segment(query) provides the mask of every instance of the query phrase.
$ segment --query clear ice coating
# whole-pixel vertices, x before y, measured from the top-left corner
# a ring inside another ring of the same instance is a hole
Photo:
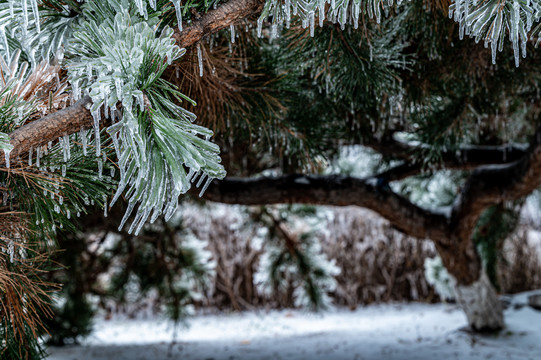
[[[231,43],[235,43],[235,35],[236,37],[235,30],[235,26],[232,24],[230,24],[230,31],[231,39]]]
[[[199,74],[201,78],[203,75],[204,70],[203,67],[203,58],[201,48],[199,43],[198,42],[196,46],[197,50],[198,63],[199,69]]]
[[[183,30],[182,23],[182,12],[180,0],[171,0],[175,8],[176,16],[177,18],[178,28],[180,32]]]
[[[166,98],[163,107],[152,106],[154,99],[151,92],[142,92],[139,81],[142,71],[148,71],[144,66],[144,56],[151,56],[159,63],[170,63],[184,54],[171,40],[172,30],[156,34],[157,28],[136,17],[119,12],[115,17],[111,36],[113,40],[104,55],[99,55],[95,58],[68,59],[68,77],[74,93],[79,97],[88,93],[92,100],[92,106],[87,107],[92,113],[95,143],[97,159],[97,177],[102,178],[105,166],[100,147],[100,120],[109,114],[113,124],[106,129],[113,143],[118,161],[119,179],[117,190],[110,202],[109,207],[121,196],[125,196],[128,202],[128,208],[121,223],[122,229],[133,212],[134,218],[129,227],[130,232],[139,232],[149,218],[153,222],[159,215],[172,216],[178,205],[178,197],[189,190],[191,186],[189,180],[196,173],[204,174],[197,185],[202,187],[202,192],[208,187],[212,179],[225,177],[225,171],[219,163],[219,147],[209,141],[212,132],[193,123],[195,115]],[[148,3],[144,0],[139,0],[133,4],[137,13],[160,6],[158,2]],[[85,154],[91,136],[82,128],[76,137]],[[200,74],[203,74],[203,50],[199,43],[197,50]],[[181,1],[173,1],[180,26],[181,22]],[[108,24],[100,24],[100,30],[109,31]],[[148,133],[148,121],[152,121],[153,131]],[[69,143],[69,139],[61,138],[62,147]],[[152,51],[151,55],[141,51],[143,47]],[[153,87],[151,78],[145,86]],[[110,54],[126,54],[121,57]],[[66,148],[64,155],[69,158]],[[85,199],[85,205],[91,202]],[[146,112],[149,107],[154,110]]]
[[[4,149],[5,162],[6,168],[10,168],[10,155],[12,150],[10,149]]]

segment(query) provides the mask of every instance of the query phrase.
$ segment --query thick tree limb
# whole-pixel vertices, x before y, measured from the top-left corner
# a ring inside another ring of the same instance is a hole
[[[179,47],[187,47],[192,45],[199,41],[205,36],[214,33],[231,25],[237,21],[259,13],[263,10],[265,0],[231,0],[216,9],[210,11],[197,20],[190,26],[179,32],[178,27],[173,35]]]
[[[442,167],[452,169],[470,170],[482,165],[497,164],[504,164],[516,161],[527,153],[527,145],[515,144],[510,145],[489,146],[485,145],[465,145],[456,150],[441,151],[441,157]],[[424,144],[412,145],[407,143],[401,142],[391,138],[387,138],[377,142],[370,142],[362,144],[382,154],[387,157],[397,159],[410,160],[420,153],[424,149],[428,149],[430,145]]]
[[[420,238],[430,238],[435,241],[448,242],[447,226],[447,218],[444,214],[423,209],[413,204],[405,198],[396,194],[384,184],[378,184],[378,178],[361,179],[353,177],[336,175],[327,176],[295,175],[286,176],[258,178],[254,179],[238,178],[229,178],[219,181],[214,181],[204,194],[204,198],[211,201],[233,204],[253,205],[287,203],[304,203],[322,205],[344,206],[355,205],[373,210],[387,219],[398,229],[412,236]]]
[[[462,239],[471,238],[476,222],[486,208],[504,201],[514,200],[526,196],[541,185],[541,128],[539,128],[533,138],[525,155],[510,164],[486,166],[477,168],[468,179],[453,207],[451,219],[451,224],[456,230]]]

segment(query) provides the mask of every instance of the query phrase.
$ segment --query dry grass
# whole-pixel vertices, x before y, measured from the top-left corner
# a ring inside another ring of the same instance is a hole
[[[424,276],[424,261],[426,257],[433,257],[436,253],[432,243],[408,237],[393,229],[389,223],[368,210],[352,207],[333,209],[334,217],[328,225],[328,235],[321,239],[323,246],[323,250],[329,258],[334,259],[342,271],[337,277],[338,286],[334,294],[335,303],[353,308],[360,304],[366,304],[374,302],[405,301],[433,301],[437,299],[432,288],[427,283]]]
[[[437,297],[424,278],[424,258],[435,255],[434,247],[430,242],[416,240],[405,236],[391,227],[386,221],[369,211],[352,207],[333,209],[333,218],[327,225],[328,231],[317,235],[323,251],[329,259],[334,259],[341,272],[336,278],[338,286],[332,295],[334,303],[354,308],[360,304],[390,301],[437,301]],[[253,242],[255,231],[237,211],[211,211],[205,208],[195,211],[185,211],[185,222],[198,238],[209,243],[208,247],[217,263],[214,287],[208,295],[205,305],[238,310],[262,306],[273,307],[293,307],[292,295],[293,287],[274,295],[264,294],[259,290],[254,278],[262,252],[259,244]]]
[[[385,220],[368,210],[352,207],[332,208],[332,215],[325,225],[327,230],[317,235],[327,259],[334,259],[341,272],[336,278],[337,286],[331,296],[335,304],[354,308],[360,305],[378,302],[409,301],[436,302],[439,297],[425,279],[424,260],[428,257],[435,257],[436,251],[432,242],[408,237],[396,230]],[[185,222],[198,238],[206,242],[217,264],[213,287],[208,294],[204,305],[221,308],[248,309],[255,307],[292,307],[293,303],[291,298],[292,288],[278,294],[271,295],[262,293],[255,282],[254,274],[257,270],[262,252],[259,244],[253,240],[256,236],[254,228],[233,208],[226,207],[218,211],[203,207],[196,210],[185,211]],[[541,247],[528,240],[528,230],[520,229],[506,241],[504,252],[506,256],[499,269],[502,293],[511,293],[541,288]]]
[[[524,227],[522,227],[508,239],[504,245],[504,252],[505,256],[500,262],[498,270],[501,292],[506,293],[514,293],[536,289],[541,289],[541,243],[539,233]]]

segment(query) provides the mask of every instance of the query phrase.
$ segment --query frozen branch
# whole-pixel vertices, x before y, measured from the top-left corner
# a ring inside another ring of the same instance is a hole
[[[9,134],[14,149],[11,153],[11,157],[15,158],[28,152],[30,148],[46,144],[50,141],[56,140],[60,136],[77,132],[82,128],[87,129],[92,127],[93,119],[90,112],[86,107],[91,101],[89,97],[85,97],[70,107],[39,119],[23,126]],[[209,12],[193,22],[191,26],[185,28],[182,32],[176,31],[173,36],[180,47],[187,47],[199,41],[205,36],[216,32],[234,23],[240,19],[256,14],[262,10],[265,1],[259,0],[230,0],[230,1]],[[4,153],[0,149],[0,159],[4,159]],[[5,166],[2,160],[0,166]]]
[[[190,26],[181,31],[177,28],[173,36],[176,41],[178,46],[182,48],[190,46],[201,40],[205,36],[215,33],[233,24],[239,20],[253,15],[258,14],[262,11],[265,1],[263,0],[231,0],[215,9],[210,11],[197,20]]]

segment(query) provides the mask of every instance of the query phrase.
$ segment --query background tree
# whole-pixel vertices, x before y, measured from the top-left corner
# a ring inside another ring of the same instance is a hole
[[[5,159],[0,176],[2,199],[3,278],[6,285],[23,275],[31,285],[26,290],[37,303],[31,312],[6,309],[1,314],[7,357],[32,357],[36,326],[15,326],[13,314],[26,314],[26,325],[37,319],[48,286],[33,280],[24,263],[35,269],[41,254],[51,249],[57,229],[72,226],[71,218],[95,204],[108,209],[122,196],[128,204],[121,225],[137,235],[148,221],[174,216],[179,196],[197,184],[201,196],[214,201],[245,204],[298,203],[363,206],[374,210],[410,236],[433,239],[445,266],[455,280],[457,295],[474,330],[497,330],[503,326],[502,309],[484,269],[475,240],[481,243],[483,223],[477,224],[487,209],[525,197],[541,183],[540,135],[537,129],[539,78],[537,52],[531,48],[540,30],[540,5],[535,1],[430,2],[322,1],[231,0],[227,2],[133,1],[0,1],[0,29],[3,81],[0,145]],[[343,145],[359,143],[385,155],[378,173],[365,178],[316,175],[323,159],[332,157]],[[417,175],[429,176],[450,168],[460,190],[445,208],[422,207],[409,197],[407,185],[398,181]],[[256,175],[265,169],[275,169],[274,176],[216,181],[225,177],[225,168],[220,163],[220,147],[230,175]],[[17,300],[18,292],[5,285],[2,297]],[[218,146],[209,141],[214,129]],[[490,53],[477,43],[482,39]],[[497,50],[505,53],[495,62]],[[229,26],[229,34],[218,33]],[[290,175],[300,171],[311,175]],[[503,44],[509,36],[511,47]]]

